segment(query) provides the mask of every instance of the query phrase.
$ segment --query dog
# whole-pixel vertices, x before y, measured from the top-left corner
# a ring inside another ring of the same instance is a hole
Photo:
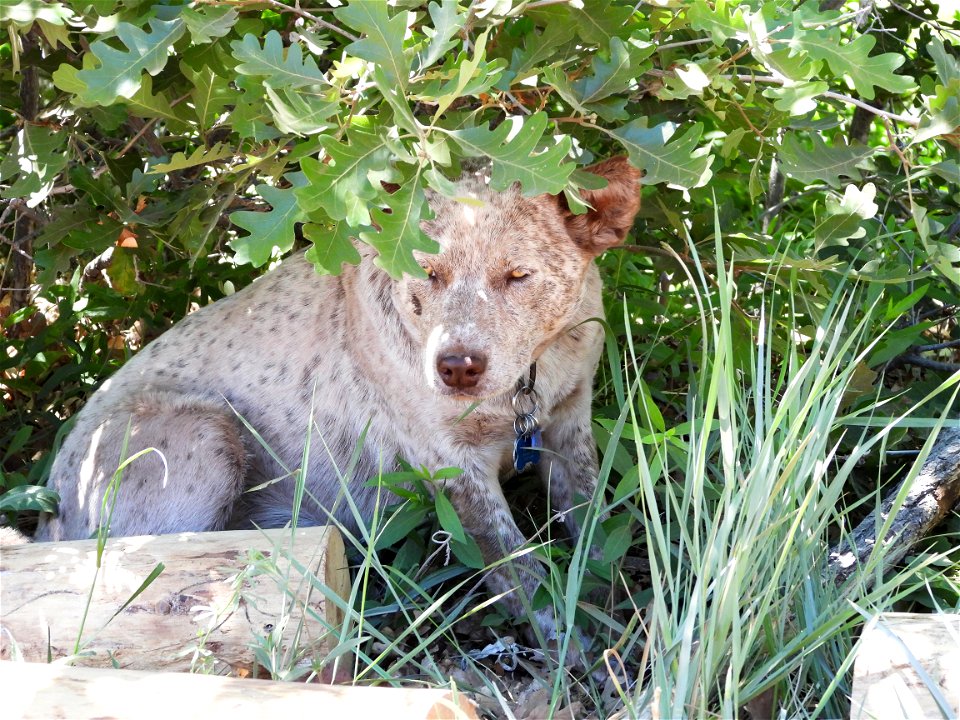
[[[523,457],[543,457],[537,465],[556,513],[570,511],[576,495],[592,498],[598,475],[597,449],[591,431],[592,382],[603,346],[602,316],[601,281],[594,258],[625,239],[639,206],[639,172],[620,156],[586,168],[607,181],[606,188],[580,191],[590,210],[574,215],[563,195],[524,197],[518,187],[495,193],[481,172],[465,173],[456,186],[465,202],[427,191],[433,215],[421,227],[442,249],[435,255],[416,254],[426,277],[392,278],[373,262],[375,252],[361,245],[362,261],[336,276],[320,276],[302,254],[293,256],[243,290],[192,313],[148,345],[97,390],[79,414],[52,465],[49,485],[60,494],[59,515],[42,517],[36,539],[46,541],[89,537],[103,520],[104,496],[121,461],[152,447],[125,467],[109,519],[112,536],[282,526],[291,521],[296,485],[293,476],[302,463],[309,428],[313,428],[299,524],[326,524],[332,517],[355,528],[353,512],[342,496],[345,485],[362,516],[371,517],[379,490],[366,481],[396,467],[397,457],[432,470],[456,466],[463,474],[443,481],[442,487],[488,564],[503,558],[526,542],[506,503],[499,480]],[[487,585],[516,617],[522,614],[516,579],[531,598],[543,576],[537,561],[529,553],[488,573]],[[542,609],[535,620],[546,634],[556,632],[551,612]],[[574,538],[579,531],[571,513],[564,520]]]

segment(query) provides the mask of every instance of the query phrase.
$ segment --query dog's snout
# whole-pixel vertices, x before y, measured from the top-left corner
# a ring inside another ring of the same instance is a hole
[[[476,386],[480,378],[486,370],[487,361],[485,356],[479,353],[448,354],[439,358],[437,362],[437,370],[445,385],[454,388],[468,388]]]

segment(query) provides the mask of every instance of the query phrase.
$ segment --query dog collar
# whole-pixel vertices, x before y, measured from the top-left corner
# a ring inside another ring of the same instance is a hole
[[[531,364],[526,380],[522,376],[517,382],[517,389],[511,401],[515,414],[514,427],[516,436],[513,455],[515,471],[523,472],[539,462],[542,445],[542,436],[537,415],[540,409],[539,400],[535,387],[537,367],[535,361]]]

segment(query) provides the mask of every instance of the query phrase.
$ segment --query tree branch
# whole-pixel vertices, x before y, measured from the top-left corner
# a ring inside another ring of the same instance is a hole
[[[906,353],[898,357],[904,363],[937,371],[952,373],[960,370],[960,364],[942,362],[929,359],[914,353]]]
[[[267,5],[283,12],[290,12],[330,31],[338,33],[353,42],[358,41],[358,37],[339,27],[299,7],[299,3],[295,6],[290,6],[276,0],[205,0],[202,4],[241,7],[252,5]]]
[[[866,563],[880,545],[883,550],[883,570],[900,561],[914,545],[940,522],[960,499],[960,426],[942,430],[919,474],[915,479],[883,538],[876,538],[878,530],[891,514],[896,498],[901,493],[902,483],[886,497],[878,512],[867,517],[846,540],[831,550],[828,561],[827,571],[837,584],[843,583]],[[870,584],[872,575],[863,574],[859,580]]]

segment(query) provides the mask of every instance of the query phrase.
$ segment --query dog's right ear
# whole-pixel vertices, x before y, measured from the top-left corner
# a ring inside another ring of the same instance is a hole
[[[576,215],[571,212],[563,194],[557,197],[568,231],[575,242],[586,251],[596,255],[622,242],[630,229],[640,205],[640,171],[629,164],[625,156],[616,156],[584,169],[607,180],[607,186],[597,190],[581,189],[580,196],[592,207],[585,214]]]

